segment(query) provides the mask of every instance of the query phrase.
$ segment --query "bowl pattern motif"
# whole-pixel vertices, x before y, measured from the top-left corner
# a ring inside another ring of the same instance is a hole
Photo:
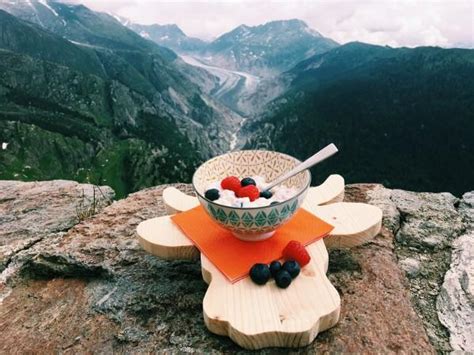
[[[224,206],[208,200],[203,197],[206,188],[212,183],[231,175],[237,176],[241,178],[249,176],[263,176],[267,181],[271,181],[301,162],[297,159],[285,154],[270,151],[252,150],[247,150],[228,153],[211,159],[199,167],[193,177],[193,185],[201,204],[207,212],[217,223],[233,232],[236,236],[246,240],[262,240],[259,236],[273,232],[280,226],[290,220],[303,201],[311,181],[310,171],[305,171],[287,180],[284,184],[297,189],[298,193],[290,199],[271,206],[246,208]]]

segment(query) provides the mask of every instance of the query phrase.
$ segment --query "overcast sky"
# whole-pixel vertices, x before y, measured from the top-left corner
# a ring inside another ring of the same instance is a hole
[[[240,24],[257,25],[273,20],[296,18],[304,20],[310,27],[343,44],[354,40],[377,44],[385,44],[393,46],[413,46],[426,45],[474,47],[474,0],[440,0],[436,1],[418,0],[379,0],[367,1],[347,0],[343,1],[333,0],[293,0],[289,1],[229,0],[224,1],[208,0],[168,1],[160,0],[70,0],[71,2],[82,3],[95,10],[112,12],[138,23],[147,24],[157,23],[162,24],[175,23],[188,35],[207,39],[211,39],[231,30]]]

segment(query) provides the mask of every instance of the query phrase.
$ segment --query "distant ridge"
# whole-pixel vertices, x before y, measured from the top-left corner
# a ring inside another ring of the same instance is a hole
[[[206,42],[196,38],[189,37],[176,25],[140,25],[121,18],[121,22],[145,38],[152,40],[161,45],[172,49],[179,53],[191,54],[195,55],[208,64],[229,69],[247,72],[261,76],[269,76],[290,69],[299,62],[316,54],[322,53],[339,45],[334,41],[324,37],[318,32],[310,28],[304,21],[296,19],[272,21],[265,24],[254,26],[241,25],[229,32],[223,34],[211,42]]]

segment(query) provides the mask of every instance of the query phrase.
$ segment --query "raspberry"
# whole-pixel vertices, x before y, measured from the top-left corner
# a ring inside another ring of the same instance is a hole
[[[239,178],[235,176],[231,176],[227,177],[221,181],[221,187],[224,189],[231,190],[237,193],[238,191],[241,187],[241,183]]]
[[[247,197],[251,200],[249,201],[253,201],[259,198],[260,194],[259,189],[254,185],[248,185],[244,187],[242,187],[240,188],[237,193],[237,197],[241,197],[239,198],[246,197]]]
[[[296,241],[290,241],[284,249],[283,252],[283,257],[288,260],[296,260],[301,266],[302,267],[306,265],[310,262],[311,258],[309,254],[305,248],[300,242]]]

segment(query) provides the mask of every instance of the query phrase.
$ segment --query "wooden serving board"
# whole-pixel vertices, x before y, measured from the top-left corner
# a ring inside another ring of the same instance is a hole
[[[321,185],[310,189],[302,207],[335,226],[329,237],[310,244],[307,249],[311,256],[311,262],[302,269],[301,273],[287,289],[279,289],[272,280],[263,286],[256,285],[248,278],[232,284],[225,277],[205,256],[201,255],[191,242],[171,220],[169,216],[159,217],[142,222],[137,228],[138,238],[144,249],[154,255],[167,259],[196,259],[200,256],[203,278],[210,285],[203,300],[204,321],[209,330],[216,334],[228,336],[239,345],[248,349],[256,349],[275,346],[282,347],[298,347],[307,345],[312,342],[318,333],[335,325],[338,321],[340,309],[340,296],[327,278],[328,256],[326,245],[332,247],[350,247],[362,244],[373,238],[381,229],[382,211],[378,208],[367,204],[338,202],[343,199],[344,189],[344,180],[339,175],[332,175]],[[177,213],[199,205],[196,198],[186,195],[170,187],[162,195],[169,211]]]

